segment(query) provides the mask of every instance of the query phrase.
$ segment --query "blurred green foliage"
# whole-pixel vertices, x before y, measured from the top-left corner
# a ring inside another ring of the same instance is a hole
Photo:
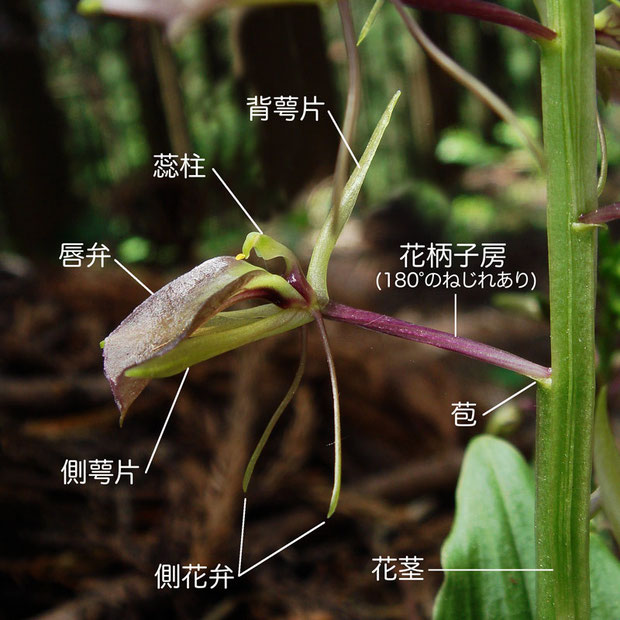
[[[436,155],[438,160],[447,164],[458,164],[464,166],[474,166],[489,165],[498,160],[502,155],[502,150],[499,146],[490,144],[484,140],[481,135],[465,127],[453,127],[444,131],[436,147]]]
[[[257,218],[273,216],[268,229],[284,243],[308,255],[313,246],[308,231],[322,222],[330,205],[329,180],[316,179],[313,186],[301,187],[294,199],[268,177],[268,157],[261,141],[269,125],[250,121],[245,98],[256,94],[279,95],[287,92],[256,93],[244,71],[241,38],[243,14],[223,10],[207,23],[196,26],[171,47],[175,83],[179,84],[181,122],[187,127],[188,147],[204,159],[205,180],[162,184],[153,178],[153,154],[174,149],[154,52],[154,25],[106,17],[88,19],[76,14],[72,0],[41,0],[32,3],[39,52],[52,102],[61,114],[70,188],[78,206],[63,224],[63,241],[105,242],[125,264],[148,263],[168,267],[180,262],[190,264],[217,255],[236,253],[249,228],[248,222],[209,170],[215,166],[247,207],[266,207]],[[380,150],[366,178],[355,216],[388,213],[392,201],[411,209],[412,220],[420,224],[414,233],[458,244],[509,238],[529,242],[532,231],[541,237],[545,224],[545,181],[519,137],[473,96],[444,75],[420,50],[389,3],[385,3],[359,49],[362,73],[362,104],[354,150],[359,155],[391,95],[398,89],[404,91]],[[505,99],[533,135],[541,138],[537,45],[516,31],[457,17],[426,13],[418,15],[421,25],[435,43]],[[611,376],[620,327],[620,247],[614,225],[600,233],[600,282],[598,307],[600,371],[604,378]],[[343,118],[347,84],[347,64],[338,9],[333,2],[320,10],[325,52],[331,70],[322,78],[335,88],[332,112],[337,120]],[[600,108],[606,130],[610,171],[600,205],[617,201],[620,191],[620,108],[611,104]],[[6,119],[0,114],[0,195],[13,171]],[[355,26],[359,32],[374,1],[352,2]],[[504,6],[534,16],[531,0],[501,0]],[[0,213],[0,236],[11,250],[8,210]],[[284,64],[305,51],[293,40]],[[494,370],[496,380],[510,385],[511,375]],[[542,274],[545,248],[536,245],[537,259]],[[544,308],[545,282],[539,282],[540,307]]]
[[[136,83],[130,40],[135,34],[133,23],[109,18],[85,19],[75,13],[69,0],[43,0],[37,4],[40,41],[52,94],[66,121],[65,140],[70,159],[72,186],[86,207],[69,228],[87,240],[106,238],[115,245],[144,233],[132,229],[132,215],[117,207],[119,188],[141,175],[145,178],[152,174],[152,158],[143,107]],[[363,79],[363,102],[356,146],[364,144],[391,93],[404,86],[405,98],[394,114],[393,126],[364,186],[362,205],[379,205],[396,192],[408,188],[426,188],[418,201],[427,203],[430,189],[452,201],[454,225],[464,234],[489,228],[490,209],[501,207],[501,201],[464,190],[454,173],[447,184],[433,158],[434,151],[441,162],[464,167],[496,165],[521,145],[470,95],[461,89],[445,91],[444,77],[422,54],[403,27],[395,11],[385,5],[360,50]],[[226,179],[232,173],[237,192],[260,192],[260,200],[276,205],[276,211],[296,223],[299,208],[283,203],[278,188],[263,188],[257,123],[250,123],[247,110],[240,99],[235,44],[235,14],[221,11],[208,28],[195,28],[173,47],[187,125],[194,150],[205,159],[205,170],[216,165]],[[523,116],[537,117],[536,45],[509,29],[477,25],[470,20],[424,15],[424,26],[452,56],[468,68],[505,88],[501,93]],[[332,61],[340,108],[333,111],[337,119],[342,117],[346,84],[346,65],[341,39],[341,26],[335,5],[322,10],[328,55]],[[236,211],[220,225],[226,207],[205,214],[194,251],[199,257],[234,240],[235,234],[228,238],[230,226],[245,230],[245,221]],[[133,244],[121,246],[131,260],[157,260],[158,254],[143,249],[137,253]],[[372,3],[356,2],[353,7],[356,26],[361,27]],[[215,71],[209,65],[209,46],[217,48],[224,66]],[[532,13],[528,1],[516,0],[507,3],[511,8]],[[499,57],[489,60],[488,48],[499,51]],[[441,100],[448,92],[450,100]]]
[[[604,381],[609,380],[614,360],[614,354],[620,346],[618,334],[620,333],[620,242],[614,240],[608,230],[602,230],[599,234],[599,279],[600,285],[599,290],[598,319],[599,330],[598,331],[599,371]]]
[[[44,63],[49,91],[64,120],[64,138],[72,189],[82,207],[66,224],[66,240],[105,241],[128,263],[191,261],[236,250],[247,229],[247,221],[218,185],[206,178],[184,202],[174,208],[165,194],[154,203],[152,141],[170,141],[164,115],[158,123],[156,104],[162,92],[144,90],[145,67],[153,66],[153,52],[147,25],[113,18],[86,19],[76,14],[70,0],[42,0],[32,4],[37,20],[39,51]],[[359,49],[362,69],[362,105],[355,150],[365,143],[392,92],[402,88],[403,96],[363,188],[358,214],[379,209],[394,197],[406,197],[414,214],[425,213],[424,222],[457,243],[503,232],[544,227],[544,181],[511,128],[494,117],[478,100],[445,77],[423,54],[406,31],[393,8],[386,3]],[[286,243],[297,247],[315,221],[321,221],[329,202],[328,184],[304,189],[295,201],[285,200],[282,188],[266,186],[259,122],[250,122],[245,97],[254,94],[243,82],[238,43],[239,14],[223,10],[205,25],[197,26],[172,48],[190,146],[204,159],[205,171],[215,166],[241,196],[269,206],[279,216],[271,225]],[[451,56],[494,88],[512,106],[534,134],[540,136],[538,54],[536,45],[515,31],[462,18],[428,13],[419,16],[426,33]],[[610,335],[620,324],[620,247],[610,234],[601,234],[601,319]],[[336,89],[335,118],[342,118],[346,93],[347,68],[337,7],[333,4],[321,9],[326,51]],[[615,201],[620,190],[614,168],[620,165],[620,112],[612,105],[603,111],[607,132],[610,175],[603,202]],[[373,3],[353,2],[355,26],[359,31]],[[527,0],[504,0],[503,5],[533,16],[533,4]],[[0,152],[6,134],[0,118]],[[291,54],[300,53],[291,43]],[[153,137],[154,125],[161,135]]]

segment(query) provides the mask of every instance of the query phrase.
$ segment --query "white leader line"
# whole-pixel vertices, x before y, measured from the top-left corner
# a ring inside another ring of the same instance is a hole
[[[238,577],[241,577],[278,554],[321,527],[327,523],[323,521],[304,533],[288,543],[253,565],[242,571],[241,569],[243,545],[245,529],[245,523],[247,498],[244,498],[244,503],[243,507],[242,520],[241,536],[239,554],[238,573]]]
[[[162,438],[176,403],[189,371],[187,367],[183,376],[169,411],[149,460],[144,473],[147,474],[149,470]],[[114,262],[139,284],[152,295],[153,291],[148,287],[119,261],[114,258]]]
[[[259,233],[264,234],[262,230],[255,221],[226,183],[218,172],[213,167],[212,170],[217,177],[224,186],[235,201],[249,219],[254,226],[255,226]]]
[[[457,337],[457,332],[458,334],[457,327],[457,303],[458,305],[457,299],[457,295],[455,292],[454,297],[454,336]]]
[[[443,572],[553,572],[555,569],[545,568],[512,568],[462,568],[449,569],[439,568],[430,568],[426,571]]]
[[[329,109],[327,112],[329,116],[337,130],[340,136],[351,156],[356,164],[357,168],[361,168],[359,162],[353,152],[345,137]]]
[[[120,267],[132,278],[146,290],[152,295],[153,291],[148,287],[138,278],[125,267],[121,262],[114,258],[114,262]]]
[[[524,392],[535,385],[536,385],[536,381],[534,381],[511,396],[502,401],[482,414],[484,416],[488,414],[501,406],[512,399]]]
[[[145,470],[145,474],[147,474],[152,463],[154,457],[157,450],[174,408],[189,371],[189,368],[186,368],[178,389],[175,396],[163,426],[161,430],[160,434],[150,458]]]

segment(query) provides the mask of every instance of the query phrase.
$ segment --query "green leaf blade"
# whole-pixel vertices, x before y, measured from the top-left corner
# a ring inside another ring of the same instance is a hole
[[[534,481],[532,472],[519,453],[508,442],[485,435],[473,439],[467,449],[457,489],[457,508],[453,529],[442,549],[442,568],[535,568],[534,525]],[[437,620],[495,618],[533,618],[535,590],[534,572],[445,572],[445,579],[437,599],[433,617]]]
[[[603,510],[608,520],[617,543],[620,544],[620,455],[609,422],[607,410],[607,389],[602,387],[598,396],[595,414],[594,437],[594,470],[600,487]]]
[[[606,620],[620,618],[620,562],[605,545],[601,537],[593,533],[590,537],[590,577],[591,599],[591,620]]]
[[[533,472],[519,452],[503,440],[485,435],[481,435],[472,440],[467,448],[457,488],[457,508],[453,528],[442,549],[442,565],[443,569],[458,568],[535,568],[534,527],[534,499],[535,493]],[[504,618],[529,620],[535,617],[536,592],[533,572],[447,572],[436,601],[433,618],[437,620],[472,620]],[[606,620],[620,617],[620,563],[605,545],[601,536],[593,532],[590,537],[591,620]]]

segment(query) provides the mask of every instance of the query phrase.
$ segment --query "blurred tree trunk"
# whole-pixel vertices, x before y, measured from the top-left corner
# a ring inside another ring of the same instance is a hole
[[[266,184],[273,190],[278,190],[286,203],[301,190],[311,182],[326,177],[333,172],[339,141],[339,137],[327,114],[328,109],[339,119],[342,107],[337,105],[331,70],[327,57],[319,9],[315,6],[255,7],[244,12],[237,27],[237,43],[242,62],[242,77],[252,95],[272,96],[271,114],[268,121],[260,122],[260,158]],[[274,114],[273,96],[298,96],[299,116],[292,123]],[[303,107],[304,95],[326,103],[320,107],[319,120],[314,122],[312,115],[304,121],[299,120]]]
[[[221,23],[215,19],[210,19],[203,22],[201,27],[205,49],[205,59],[207,67],[209,80],[214,84],[224,79],[229,75],[230,68],[230,60],[227,51],[227,43],[226,34],[223,30]]]
[[[455,81],[433,62],[428,63],[429,80],[431,87],[436,135],[439,136],[444,129],[459,124],[460,120],[459,108],[461,101],[462,88]],[[450,38],[448,32],[447,23],[444,15],[428,12],[422,12],[420,16],[420,22],[424,30],[437,46],[444,50],[450,50]]]
[[[150,28],[150,35],[151,47],[161,93],[161,97],[167,121],[168,131],[174,152],[180,155],[185,153],[191,155],[193,147],[189,132],[187,115],[185,111],[184,100],[179,78],[179,70],[176,59],[169,40],[161,26],[153,24]]]
[[[141,114],[151,153],[170,153],[172,148],[167,128],[167,122],[151,46],[149,23],[129,20],[126,41],[127,56],[133,80],[137,90],[141,108]]]
[[[138,93],[141,116],[151,155],[173,153],[181,159],[186,153],[190,158],[194,151],[189,131],[177,66],[174,54],[160,27],[145,22],[129,21],[124,45],[132,79]],[[136,174],[117,185],[114,191],[114,209],[128,217],[132,232],[146,237],[154,244],[157,253],[173,251],[174,260],[186,264],[194,262],[194,247],[199,235],[199,224],[206,211],[204,183],[191,179],[153,179],[152,157],[144,173]]]
[[[57,259],[61,235],[73,211],[74,201],[70,191],[68,163],[63,144],[63,121],[47,89],[45,73],[38,45],[38,29],[28,3],[21,0],[3,0],[0,5],[0,114],[3,120],[3,139],[0,145],[0,169],[3,179],[3,198],[6,230],[10,247],[23,254]]]

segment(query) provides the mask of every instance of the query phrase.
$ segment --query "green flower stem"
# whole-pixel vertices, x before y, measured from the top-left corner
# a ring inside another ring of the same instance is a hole
[[[546,0],[546,24],[559,34],[555,40],[541,44],[543,124],[545,151],[548,174],[548,208],[547,217],[549,258],[552,379],[551,385],[539,385],[536,460],[537,497],[536,502],[536,530],[537,566],[554,572],[537,572],[537,618],[546,620],[553,618],[588,620],[590,613],[589,573],[589,512],[595,379],[594,320],[596,278],[596,235],[594,227],[575,225],[579,214],[596,208],[597,193],[595,49],[592,0]]]

